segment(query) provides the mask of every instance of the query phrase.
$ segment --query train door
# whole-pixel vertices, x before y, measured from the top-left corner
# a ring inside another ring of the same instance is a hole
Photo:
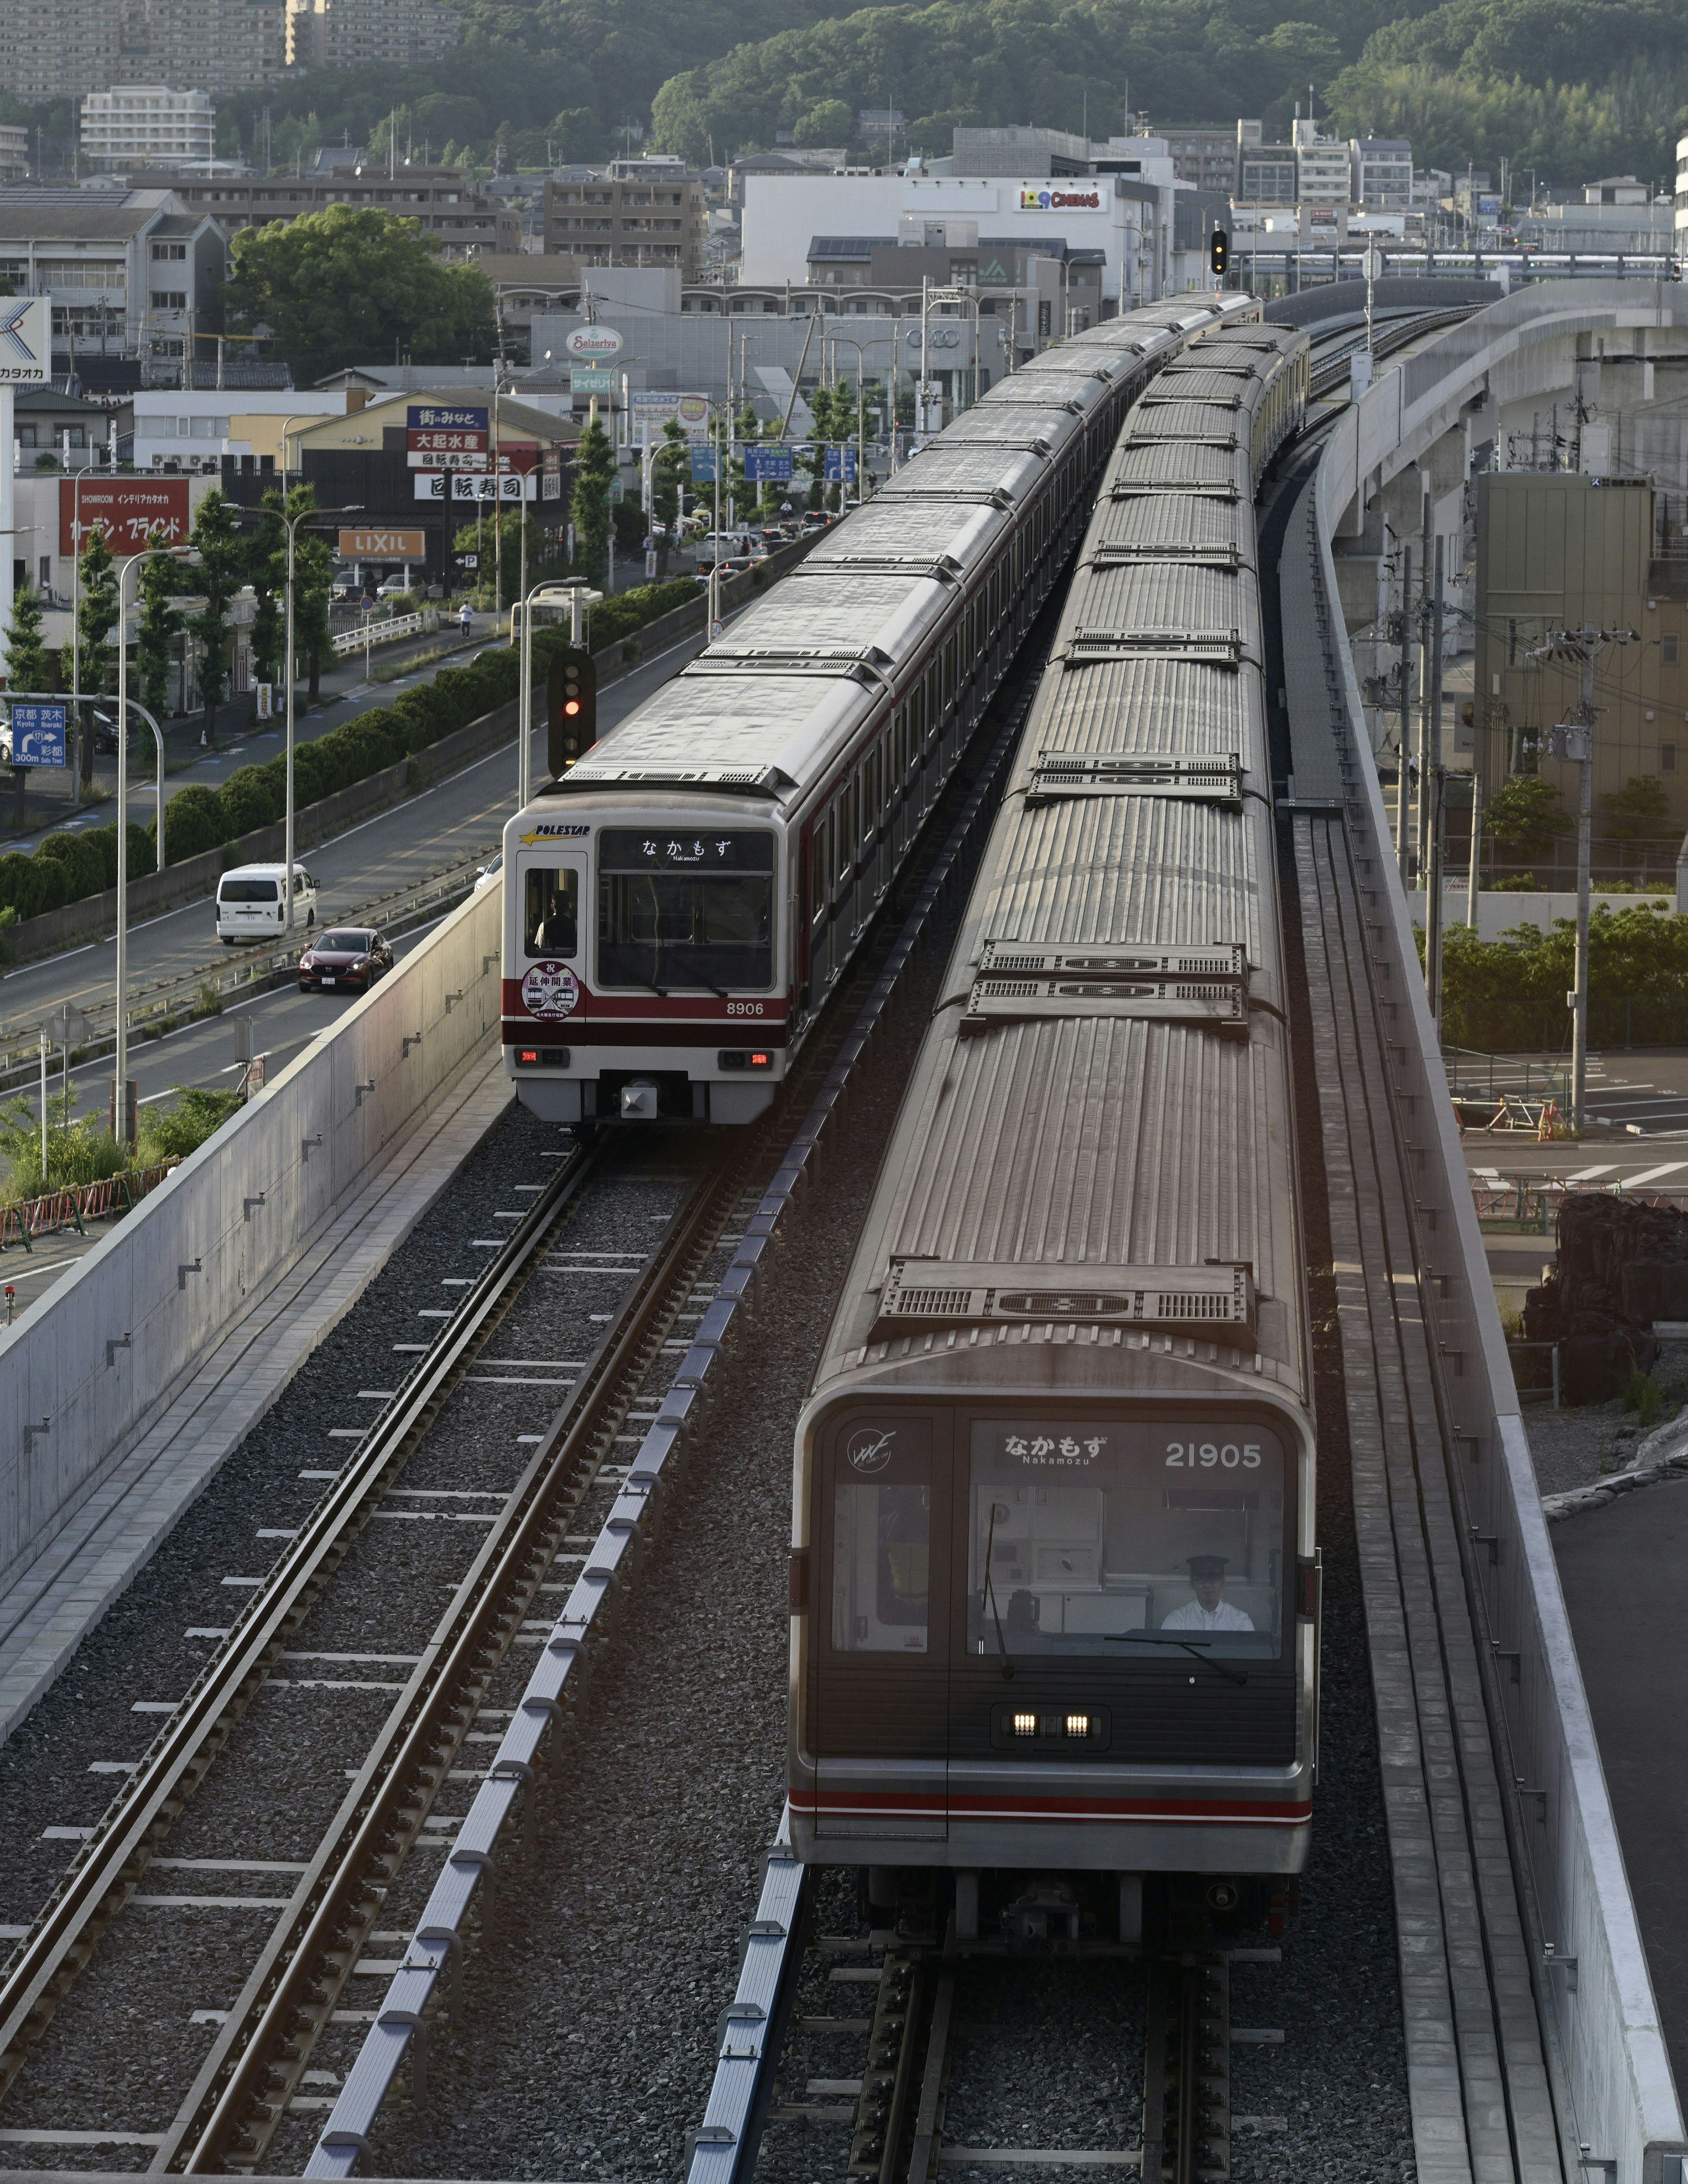
[[[945,1549],[950,1534],[949,1425],[944,1417],[889,1405],[855,1407],[824,1428],[816,1478],[814,1563],[816,1574],[810,1705],[817,1785],[817,1835],[898,1835],[931,1840],[945,1836],[950,1664],[949,1560]]]
[[[587,850],[547,843],[521,852],[517,861],[516,913],[523,1002],[529,1014],[553,1022],[565,1019],[577,1007],[585,982],[585,948],[589,903]]]

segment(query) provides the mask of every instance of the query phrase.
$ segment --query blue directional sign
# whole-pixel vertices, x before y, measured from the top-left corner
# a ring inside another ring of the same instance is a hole
[[[845,446],[829,446],[825,452],[824,476],[827,482],[854,482],[857,474],[857,449]]]
[[[793,475],[793,460],[789,448],[772,446],[753,447],[745,449],[744,471],[747,482],[789,482]]]
[[[690,450],[691,480],[694,484],[715,482],[717,476],[716,449],[712,446],[694,446]]]
[[[64,766],[67,762],[67,707],[61,704],[13,702],[10,710],[13,746],[12,763],[17,766]]]

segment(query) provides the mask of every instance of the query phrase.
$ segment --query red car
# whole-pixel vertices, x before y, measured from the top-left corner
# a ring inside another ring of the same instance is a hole
[[[378,931],[370,928],[333,928],[323,934],[302,956],[298,970],[300,991],[345,989],[365,991],[393,967],[393,950]]]

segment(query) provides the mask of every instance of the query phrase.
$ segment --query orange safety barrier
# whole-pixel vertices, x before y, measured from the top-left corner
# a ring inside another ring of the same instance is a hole
[[[34,1198],[0,1206],[0,1251],[18,1245],[30,1251],[32,1238],[71,1226],[83,1233],[86,1223],[128,1211],[179,1165],[178,1157],[173,1156],[163,1162],[82,1185],[61,1188]]]

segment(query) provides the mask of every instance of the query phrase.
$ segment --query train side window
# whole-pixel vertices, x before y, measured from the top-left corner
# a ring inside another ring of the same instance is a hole
[[[578,950],[580,874],[575,869],[528,866],[523,874],[523,917],[525,952],[528,957],[574,956]]]
[[[935,662],[928,671],[924,682],[924,708],[928,737],[936,733],[941,716],[941,703],[939,669]]]
[[[874,1479],[841,1475],[835,1479],[833,1512],[832,1645],[838,1652],[926,1652],[928,1649],[931,1508],[930,1458],[904,1458],[893,1468],[894,1474]]]
[[[855,784],[852,781],[839,793],[833,808],[834,844],[835,852],[834,875],[841,883],[849,874],[855,855],[856,830],[855,821]]]
[[[811,873],[811,916],[818,924],[825,916],[828,900],[832,853],[833,816],[829,813],[826,817],[816,822],[813,831]]]

